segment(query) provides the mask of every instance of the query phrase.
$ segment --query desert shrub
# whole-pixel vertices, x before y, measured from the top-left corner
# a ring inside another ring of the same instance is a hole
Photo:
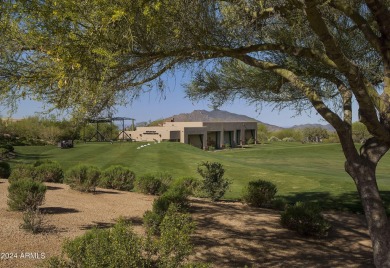
[[[43,162],[38,165],[35,164],[33,170],[33,179],[37,181],[44,182],[49,182],[62,183],[64,178],[64,173],[62,168],[58,162],[53,161]]]
[[[177,207],[177,209],[184,212],[188,207],[189,203],[187,198],[188,196],[188,190],[182,185],[171,188],[166,192],[158,198],[154,200],[152,207],[152,211],[146,211],[143,219],[145,225],[151,233],[156,234],[160,233],[160,225],[162,221],[170,206],[173,204]]]
[[[272,209],[278,210],[282,211],[285,210],[286,206],[287,206],[287,202],[284,198],[280,197],[275,197],[275,198],[271,200],[271,204],[270,205]]]
[[[26,164],[20,164],[16,166],[11,170],[11,173],[8,179],[10,181],[8,182],[12,182],[23,178],[33,178],[34,176],[34,168],[32,165]]]
[[[85,192],[94,192],[99,180],[101,172],[100,171],[97,167],[93,166],[82,165],[78,165],[67,172],[65,179],[65,183],[69,184],[72,189]]]
[[[243,188],[242,195],[242,201],[250,206],[261,207],[263,204],[268,203],[273,199],[277,191],[277,189],[276,185],[271,182],[259,179],[259,180],[254,181],[250,181],[247,186]]]
[[[29,178],[24,178],[11,182],[8,188],[8,205],[11,210],[17,210],[21,211],[29,209],[35,210],[43,203],[46,191],[46,186],[42,183],[34,181]]]
[[[203,162],[198,165],[197,171],[203,178],[201,187],[206,196],[210,198],[214,201],[219,200],[225,193],[229,187],[231,183],[229,180],[223,177],[225,171],[222,164],[215,162]]]
[[[174,181],[171,186],[172,188],[177,187],[183,187],[188,191],[188,195],[197,196],[201,186],[201,182],[198,178],[192,177],[183,177]]]
[[[285,211],[281,215],[281,222],[282,226],[288,229],[297,231],[299,234],[319,237],[323,237],[327,236],[329,231],[331,227],[330,223],[323,218],[320,207],[316,204],[310,203],[298,202],[293,206],[287,207]]]
[[[147,174],[136,179],[136,187],[139,192],[147,194],[158,195],[163,193],[167,190],[172,179],[171,175],[170,175],[166,173],[157,173],[153,174]]]
[[[10,165],[6,162],[1,162],[0,160],[0,178],[4,178],[5,179],[9,178],[10,174],[11,174],[11,170]]]
[[[40,232],[43,224],[43,215],[38,208],[32,209],[34,208],[27,208],[27,209],[23,211],[23,224],[21,224],[21,228],[22,228],[33,233],[37,233]]]
[[[0,148],[6,149],[5,150],[7,153],[14,152],[14,147],[10,144],[2,144],[1,146],[0,144]]]
[[[128,168],[120,166],[112,166],[103,171],[100,179],[99,186],[103,187],[104,188],[114,189],[126,191],[130,191],[134,188],[135,174],[135,173]]]
[[[282,140],[277,137],[273,136],[269,138],[268,141],[271,142],[277,142]]]
[[[247,142],[248,145],[251,145],[255,143],[255,141],[252,137],[248,139]]]
[[[69,260],[68,262],[69,266],[64,265],[63,267],[119,267],[144,267],[146,261],[142,255],[142,240],[123,220],[120,221],[110,229],[94,229],[75,239],[66,241],[63,246],[63,251],[67,256]],[[56,263],[58,264],[65,263],[67,262],[63,260]],[[56,267],[62,267],[60,265]]]
[[[193,248],[190,235],[192,234],[195,228],[195,225],[191,219],[190,215],[181,212],[179,207],[175,205],[170,205],[161,223],[160,230],[161,228],[161,234],[160,238],[157,242],[157,267],[181,267],[181,265],[191,253]]]
[[[190,237],[194,230],[194,224],[189,215],[178,212],[173,206],[168,211],[161,225],[164,231],[160,237],[153,237],[148,234],[145,236],[140,236],[136,234],[128,223],[123,220],[121,220],[110,229],[94,229],[87,232],[83,235],[72,240],[67,240],[63,246],[63,257],[52,257],[46,261],[46,267],[56,268],[75,267],[139,267],[180,267],[205,268],[210,267],[206,264],[191,263],[187,260],[192,251],[192,246]]]

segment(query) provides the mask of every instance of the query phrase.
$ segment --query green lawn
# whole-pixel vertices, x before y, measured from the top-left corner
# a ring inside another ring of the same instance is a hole
[[[78,144],[72,149],[61,149],[51,146],[15,147],[18,157],[11,163],[28,162],[40,159],[51,159],[60,162],[66,170],[73,166],[81,163],[94,165],[103,169],[115,164],[128,166],[139,176],[149,172],[164,171],[171,173],[174,177],[193,176],[199,176],[196,171],[197,164],[203,161],[214,161],[222,163],[226,170],[225,176],[233,180],[231,191],[224,196],[228,199],[238,199],[242,188],[248,181],[260,178],[274,182],[278,188],[278,195],[286,197],[291,203],[300,200],[314,200],[321,201],[327,208],[350,209],[356,211],[360,209],[353,181],[343,170],[344,158],[339,144],[311,144],[289,143],[275,143],[263,145],[257,145],[250,148],[208,152],[203,151],[188,145],[177,143],[166,143],[154,144],[138,149],[141,143],[88,143],[86,144]],[[390,156],[386,155],[380,162],[377,173],[379,187],[387,204],[390,204]]]

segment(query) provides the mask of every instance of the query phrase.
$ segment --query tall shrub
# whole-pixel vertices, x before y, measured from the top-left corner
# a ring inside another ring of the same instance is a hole
[[[11,182],[8,188],[8,205],[11,210],[17,210],[21,211],[29,209],[35,210],[43,203],[45,196],[46,190],[46,186],[42,183],[34,181],[29,178],[24,178]]]
[[[227,179],[223,177],[225,172],[223,165],[217,162],[203,162],[198,165],[197,171],[203,178],[202,185],[202,189],[206,194],[210,198],[214,201],[219,200],[225,193],[228,189],[231,182]]]

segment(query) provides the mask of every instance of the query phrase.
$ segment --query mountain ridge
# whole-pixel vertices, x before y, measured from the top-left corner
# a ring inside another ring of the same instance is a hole
[[[266,126],[269,131],[275,131],[285,129],[301,129],[309,127],[321,127],[327,130],[334,131],[333,127],[329,123],[328,125],[316,124],[309,124],[295,125],[291,127],[282,127],[271,124],[265,123],[251,117],[217,109],[211,111],[203,110],[195,110],[190,113],[182,113],[171,116],[170,117],[154,121],[155,122],[162,122],[169,121],[173,120],[177,122],[217,122],[215,121],[224,122],[237,122],[241,121],[248,122],[257,122]],[[148,125],[153,125],[153,122],[150,124]]]

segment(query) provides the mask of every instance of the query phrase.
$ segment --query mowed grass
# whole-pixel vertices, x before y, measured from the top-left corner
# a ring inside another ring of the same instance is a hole
[[[129,167],[139,176],[149,173],[158,172],[169,172],[174,178],[185,177],[199,177],[196,170],[199,162],[206,161],[213,161],[222,163],[226,171],[225,175],[233,181],[230,191],[225,195],[225,199],[239,199],[243,187],[251,180],[260,179],[268,180],[276,184],[278,188],[278,195],[282,196],[292,203],[301,200],[319,201],[328,209],[347,209],[355,211],[360,211],[360,205],[353,180],[344,172],[344,158],[340,144],[312,144],[286,143],[282,142],[262,145],[255,145],[250,147],[211,152],[203,151],[189,145],[178,143],[169,143],[151,144],[140,149],[138,148],[146,143],[117,143],[96,143],[78,144],[72,149],[61,149],[51,146],[16,147],[17,157],[12,163],[30,162],[40,159],[49,159],[57,161],[67,170],[78,164],[94,165],[102,169],[106,168],[112,165],[121,165]],[[377,169],[378,184],[386,204],[390,204],[390,155],[386,155],[381,161]]]

